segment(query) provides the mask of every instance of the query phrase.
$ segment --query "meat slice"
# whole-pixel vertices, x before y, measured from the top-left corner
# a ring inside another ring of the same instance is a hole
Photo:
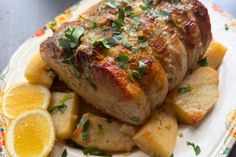
[[[59,76],[69,87],[98,109],[122,121],[135,125],[140,125],[148,118],[152,109],[162,104],[169,90],[175,87],[182,81],[186,74],[187,70],[192,68],[197,62],[208,46],[211,36],[209,19],[207,11],[201,3],[196,0],[189,0],[173,4],[169,1],[147,1],[139,0],[126,2],[126,1],[117,0],[112,3],[106,1],[102,1],[85,12],[75,21],[63,24],[53,35],[41,44],[40,49],[41,55],[43,59]],[[207,24],[206,29],[202,23]]]

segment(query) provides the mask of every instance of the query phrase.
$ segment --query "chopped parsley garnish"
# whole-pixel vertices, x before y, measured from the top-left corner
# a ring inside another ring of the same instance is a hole
[[[139,63],[138,70],[141,76],[143,76],[145,71],[147,67],[147,64],[143,63],[145,62],[139,61]]]
[[[103,125],[99,124],[97,124],[97,134],[104,134],[103,127]]]
[[[1,75],[0,73],[0,80],[4,80],[5,79],[5,75]]]
[[[160,11],[162,12],[153,12],[153,17],[158,18],[160,18],[165,19],[169,17],[170,13],[169,13],[165,11]]]
[[[70,147],[82,150],[85,155],[94,155],[98,156],[111,157],[112,155],[99,151],[93,148],[85,148],[82,146],[78,144],[71,140],[66,140],[66,145],[70,146]]]
[[[82,18],[82,19],[87,21],[87,26],[89,29],[93,29],[97,27],[98,23],[94,20],[90,20],[86,18],[81,15],[78,17]]]
[[[94,148],[85,148],[82,150],[85,155],[92,155],[99,156],[108,157],[112,157],[112,155],[107,153],[102,152]]]
[[[127,69],[128,68],[128,64],[129,58],[127,54],[121,54],[114,59],[117,63],[119,67],[123,69]]]
[[[61,156],[62,157],[67,157],[67,150],[65,148]]]
[[[144,0],[145,4],[148,9],[151,9],[151,0]]]
[[[138,6],[141,8],[144,13],[149,13],[150,12],[150,8],[147,7],[143,5]]]
[[[129,76],[128,76],[131,81],[134,81],[134,77],[136,79],[141,79],[142,78],[147,67],[147,64],[143,63],[145,62],[139,61],[138,69],[136,70],[132,70],[129,74]]]
[[[76,65],[75,64],[75,59],[73,55],[71,58],[64,59],[62,62],[62,63],[67,64],[69,64],[72,68],[74,72],[76,78],[79,78],[80,76],[80,72]]]
[[[201,150],[199,146],[194,144],[194,143],[189,142],[185,143],[188,145],[186,146],[192,146],[192,147],[194,150],[196,156],[198,156],[200,154]]]
[[[94,45],[102,45],[104,48],[109,49],[114,46],[118,44],[118,38],[117,40],[116,36],[115,36],[111,38],[97,38],[99,39],[95,38],[90,38],[91,43]]]
[[[127,40],[129,39],[123,39],[123,43],[124,47],[128,48],[132,48],[133,46],[133,44],[132,43]]]
[[[70,41],[66,39],[60,38],[58,41],[60,45],[63,49],[64,53],[64,58],[66,59],[70,58],[73,54],[72,49],[70,43]]]
[[[142,48],[145,48],[148,44],[148,43],[145,37],[143,36],[138,36],[138,40],[140,44],[138,45]]]
[[[96,85],[93,81],[91,77],[91,67],[89,66],[85,66],[84,70],[85,74],[85,79],[88,83],[93,89],[95,92],[97,90],[97,86]]]
[[[188,85],[181,87],[177,89],[177,93],[182,94],[184,94],[191,91],[192,89],[193,88],[189,85]]]
[[[65,105],[65,102],[73,97],[69,94],[65,94],[62,99],[58,102],[59,105],[53,107],[48,111],[52,114],[53,114],[57,112],[59,112],[64,113],[67,108],[67,105]]]
[[[181,1],[177,0],[171,0],[171,3],[176,5],[177,4]]]
[[[203,67],[207,67],[209,65],[208,62],[207,57],[200,59],[198,62],[199,65]]]
[[[73,48],[74,48],[80,44],[80,39],[83,35],[85,30],[84,29],[83,27],[78,27],[74,29],[72,27],[68,27],[64,33],[66,38],[67,39],[61,38],[58,40],[59,44],[63,49],[64,53],[64,60],[62,61],[63,63],[71,65],[74,71],[76,77],[78,78],[80,75],[80,73],[76,65],[75,64],[75,59],[73,55]]]
[[[84,31],[85,31],[83,27],[78,27],[74,29],[70,27],[69,26],[65,32],[65,35],[70,42],[71,48],[72,48],[76,47],[79,43],[79,39],[81,38],[84,33]]]
[[[122,33],[122,29],[124,22],[125,17],[125,13],[124,10],[119,8],[118,13],[119,11],[119,15],[118,19],[112,22],[112,30],[113,34],[117,34],[115,35],[120,34]]]
[[[139,29],[141,25],[141,23],[140,18],[135,16],[135,17],[132,18],[131,21],[134,26],[134,28]]]
[[[227,32],[229,29],[229,28],[228,24],[225,24],[224,27]]]
[[[139,122],[140,120],[140,118],[136,116],[132,116],[134,117],[130,117],[130,121],[131,120],[135,122]]]
[[[82,122],[81,121],[82,129],[82,139],[85,140],[86,140],[89,134],[88,130],[89,132],[88,128],[89,130],[90,120],[88,118],[84,118]]]
[[[114,0],[110,0],[105,3],[111,8],[116,9],[120,8],[119,7],[119,3],[115,2]]]
[[[79,149],[83,149],[84,148],[80,145],[76,143],[70,139],[69,139],[65,141],[65,144],[73,148]]]
[[[133,81],[133,78],[139,79],[143,78],[142,77],[140,73],[138,73],[140,72],[136,70],[132,70],[131,75],[133,77],[132,79]]]
[[[62,113],[64,113],[67,108],[67,105],[63,104],[61,105],[59,105],[54,107],[49,110],[50,113],[53,114],[60,111]]]

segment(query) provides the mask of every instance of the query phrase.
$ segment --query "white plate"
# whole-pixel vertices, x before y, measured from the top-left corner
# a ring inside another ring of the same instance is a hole
[[[236,122],[231,120],[230,117],[236,117],[236,102],[235,98],[236,92],[236,82],[235,84],[236,76],[236,30],[235,32],[236,21],[226,13],[221,11],[217,5],[205,0],[202,1],[208,9],[210,14],[214,39],[224,44],[228,49],[227,53],[222,64],[219,69],[220,79],[220,95],[215,107],[212,111],[199,126],[195,127],[184,126],[180,126],[180,130],[183,134],[183,137],[178,137],[174,153],[174,157],[194,157],[195,155],[193,149],[185,144],[187,141],[192,142],[200,146],[201,150],[199,157],[223,157],[228,156],[230,150],[235,142],[236,134]],[[4,89],[15,83],[25,81],[24,74],[26,66],[34,54],[38,52],[40,43],[48,37],[52,35],[52,31],[46,28],[41,29],[32,37],[25,42],[14,54],[8,66],[4,71],[5,79],[0,82],[1,88]],[[67,20],[68,17],[71,20],[88,7],[100,0],[84,0],[71,8],[70,8],[56,18],[57,23]],[[58,143],[51,154],[52,157],[59,157],[64,149],[65,145]],[[79,150],[67,148],[68,154],[69,157],[84,157],[83,153]],[[129,154],[115,155],[113,156],[146,157],[147,155],[140,151],[137,151]],[[225,31],[225,24],[229,25],[229,30]]]

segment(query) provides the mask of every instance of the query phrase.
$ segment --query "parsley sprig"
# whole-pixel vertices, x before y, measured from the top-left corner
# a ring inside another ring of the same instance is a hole
[[[192,89],[192,88],[189,84],[184,86],[183,86],[177,89],[177,93],[182,94],[184,94],[191,91]]]
[[[127,54],[121,54],[114,59],[117,63],[119,67],[123,69],[127,69],[128,68],[128,64],[129,58]]]
[[[188,145],[186,146],[192,146],[192,147],[194,150],[196,156],[198,156],[201,152],[201,150],[199,146],[193,143],[189,142],[185,143]]]

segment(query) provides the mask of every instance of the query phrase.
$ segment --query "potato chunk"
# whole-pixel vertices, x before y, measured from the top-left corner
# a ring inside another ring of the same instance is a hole
[[[172,106],[176,113],[179,120],[184,123],[192,125],[201,121],[206,114],[212,109],[218,97],[218,72],[213,69],[209,67],[201,67],[193,73],[185,78],[185,80],[176,88],[172,91],[170,93],[167,98],[167,102]]]
[[[205,55],[207,57],[208,63],[209,66],[215,69],[220,65],[227,50],[227,48],[222,45],[222,44],[215,41],[212,41]]]
[[[177,136],[178,128],[177,122],[175,117],[171,110],[168,108],[161,108],[160,110],[156,110],[152,113],[150,118],[138,132],[134,137],[135,142],[139,148],[148,154],[155,157],[169,157],[173,152],[176,141]]]
[[[99,150],[111,152],[127,151],[131,151],[131,150],[135,144],[132,138],[135,133],[135,129],[133,127],[126,124],[118,123],[118,122],[114,120],[110,121],[111,120],[89,113],[85,113],[87,114],[84,114],[81,120],[73,134],[72,140],[77,143],[85,147],[90,148],[95,148]]]
[[[40,53],[37,53],[31,60],[26,69],[25,74],[26,79],[30,82],[30,83],[43,85],[49,88],[51,86],[56,75],[55,74],[46,64],[42,59]]]
[[[72,135],[75,128],[76,128],[78,111],[79,111],[78,97],[74,92],[68,93],[52,92],[52,100],[51,104],[49,108],[49,112],[51,113],[52,119],[55,127],[56,133],[56,137],[59,139],[69,139]]]

